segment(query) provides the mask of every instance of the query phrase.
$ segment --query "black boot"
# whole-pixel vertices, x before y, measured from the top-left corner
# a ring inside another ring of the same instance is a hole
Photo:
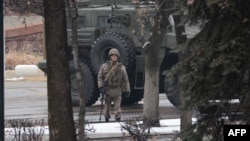
[[[108,122],[109,122],[109,118],[105,118],[105,121]]]
[[[120,122],[121,118],[119,117],[114,118],[116,119],[116,121]]]

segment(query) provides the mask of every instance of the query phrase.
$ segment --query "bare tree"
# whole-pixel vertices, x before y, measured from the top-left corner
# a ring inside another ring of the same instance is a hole
[[[144,96],[143,103],[144,101],[143,112],[143,119],[145,124],[154,126],[158,126],[160,125],[159,120],[159,73],[160,61],[159,54],[160,46],[163,40],[164,35],[165,35],[167,19],[166,6],[166,1],[164,0],[160,0],[157,4],[159,8],[159,9],[156,13],[154,18],[154,22],[151,36],[149,39],[149,43],[145,48],[145,73]]]
[[[13,13],[18,14],[21,16],[26,16],[32,13],[44,16],[45,20],[45,25],[47,61],[47,72],[48,100],[48,105],[49,115],[48,115],[50,135],[50,140],[68,140],[72,141],[76,140],[74,124],[72,107],[70,93],[70,88],[69,69],[67,47],[66,17],[65,8],[65,2],[57,0],[56,1],[42,0],[4,0],[4,12],[8,14],[9,13]]]
[[[74,61],[76,72],[77,73],[76,77],[78,86],[78,90],[80,94],[79,99],[80,97],[80,109],[78,119],[78,127],[79,139],[80,141],[84,141],[85,139],[85,111],[86,113],[85,106],[85,100],[84,95],[80,95],[83,93],[84,93],[83,87],[81,86],[85,85],[81,83],[85,82],[83,80],[84,75],[81,67],[79,57],[78,42],[77,25],[78,11],[75,0],[67,0],[67,7],[69,18],[71,19],[72,23],[72,45]]]
[[[1,76],[0,89],[1,94],[0,99],[0,123],[1,121],[0,126],[0,140],[4,140],[4,50],[3,46],[4,48],[3,37],[4,37],[3,32],[0,34],[1,38],[0,43],[1,41],[2,48],[0,52],[2,55],[1,59],[0,57],[1,66],[2,70],[1,68],[1,73],[0,78]],[[0,9],[3,10],[3,6],[1,4]],[[3,14],[0,14],[0,16],[3,20]],[[2,27],[1,25],[0,30],[3,31],[3,26]]]
[[[50,140],[53,141],[65,140],[70,141],[75,141],[76,137],[73,116],[72,106],[70,92],[71,94],[70,87],[69,64],[68,60],[67,43],[66,18],[65,5],[65,1],[57,0],[44,0],[44,8],[45,30],[45,35],[47,62],[47,77],[48,99],[48,108],[49,112],[48,117],[49,128]]]
[[[43,16],[43,0],[5,0],[3,1],[4,7],[4,12],[5,14],[9,14],[13,13],[21,15],[35,14],[42,16]]]

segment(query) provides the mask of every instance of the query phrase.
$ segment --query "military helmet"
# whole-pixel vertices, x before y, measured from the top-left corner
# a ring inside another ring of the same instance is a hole
[[[119,58],[120,56],[119,52],[116,48],[112,48],[109,52],[109,56],[113,55],[117,55]]]

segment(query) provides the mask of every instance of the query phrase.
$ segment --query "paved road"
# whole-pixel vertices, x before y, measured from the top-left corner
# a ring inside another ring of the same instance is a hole
[[[6,119],[18,119],[37,118],[47,118],[47,101],[46,86],[46,82],[33,82],[19,81],[15,81],[13,82],[5,82],[4,107],[5,120]]]
[[[22,81],[5,81],[5,89],[4,98],[5,96],[4,106],[5,120],[12,119],[43,119],[47,122],[48,113],[47,104],[47,90],[46,81]],[[179,110],[176,108],[169,102],[164,94],[160,94],[160,118],[163,119],[170,118],[168,119],[179,118]],[[126,106],[122,106],[122,120],[131,117],[138,117],[142,115],[143,109],[143,102],[141,101],[137,104]],[[86,108],[86,119],[90,122],[99,122],[100,106],[100,101],[97,101],[97,103],[91,106]],[[172,140],[175,134],[168,134],[166,135],[161,135],[157,137],[157,141],[168,141]],[[98,138],[94,138],[90,140],[97,141],[113,141],[122,140],[122,138],[108,138],[104,139]],[[75,120],[77,120],[79,109],[79,107],[73,107],[74,115]],[[44,141],[48,141],[48,136],[44,136]],[[104,122],[104,118],[102,116],[102,122]],[[114,121],[113,117],[110,122]]]
[[[4,107],[5,105],[5,119],[47,119],[48,112],[47,107],[47,90],[46,81],[5,81],[5,102]],[[179,118],[179,110],[177,109],[169,102],[164,94],[160,94],[160,118],[164,119],[169,118],[169,119],[174,118]],[[137,104],[126,106],[122,106],[122,120],[130,117],[137,117],[142,115],[143,107],[143,102],[141,101]],[[99,122],[100,106],[100,101],[97,101],[96,104],[86,108],[86,119],[90,122]],[[79,107],[73,107],[74,114],[74,118],[77,119],[78,114],[79,110]],[[111,121],[114,121],[114,118],[111,118]],[[102,122],[104,119],[102,116]]]

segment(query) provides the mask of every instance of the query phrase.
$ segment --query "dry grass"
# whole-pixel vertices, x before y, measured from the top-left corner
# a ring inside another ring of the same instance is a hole
[[[5,54],[5,65],[6,69],[10,69],[10,70],[14,69],[16,65],[22,65],[20,64],[31,65],[37,65],[43,58],[43,54],[41,52],[37,53],[33,53],[19,52],[10,52]]]
[[[10,52],[5,54],[5,68],[6,66],[5,75],[7,76],[11,76],[11,78],[17,77],[14,70],[17,65],[25,64],[26,65],[37,65],[42,59],[43,61],[43,54],[41,53],[35,53],[17,52]],[[23,77],[25,78],[18,80],[21,81],[46,81],[47,79],[47,78],[41,70],[41,73],[37,76],[33,76]],[[10,81],[12,81],[12,79],[7,79]]]
[[[25,77],[24,80],[27,81],[47,81],[47,77],[45,76],[35,76],[33,77]]]

